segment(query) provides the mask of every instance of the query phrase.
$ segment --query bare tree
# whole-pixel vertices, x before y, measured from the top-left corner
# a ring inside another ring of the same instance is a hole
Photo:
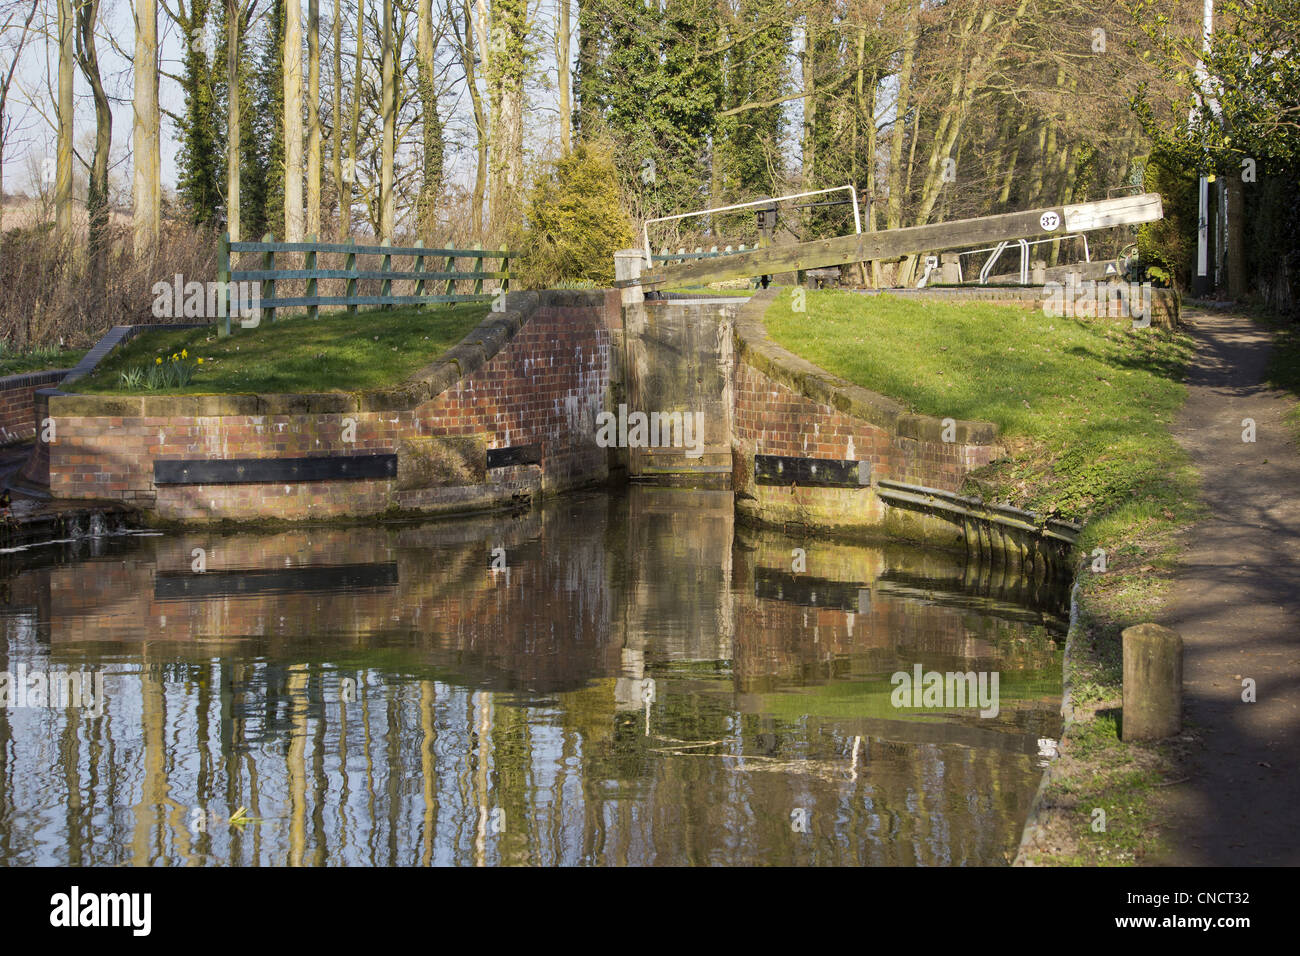
[[[303,188],[302,70],[302,32],[300,0],[286,0],[286,21],[283,50],[284,118],[283,124],[284,136],[285,173],[284,179],[285,239],[289,242],[302,242],[304,233]]]
[[[10,38],[8,62],[0,68],[0,234],[3,234],[3,172],[5,152],[13,131],[7,112],[8,96],[20,59],[29,39],[33,34],[31,28],[38,6],[38,0],[32,0],[28,3],[15,3],[6,7],[0,21],[0,36]]]
[[[133,205],[134,249],[138,258],[155,250],[160,235],[161,199],[160,169],[161,165],[157,20],[157,0],[135,0],[135,53],[133,61],[134,80],[133,101],[134,112],[133,125]]]
[[[307,234],[316,239],[320,238],[321,216],[321,194],[322,152],[320,110],[320,53],[319,30],[319,0],[308,0],[308,139],[307,162]]]

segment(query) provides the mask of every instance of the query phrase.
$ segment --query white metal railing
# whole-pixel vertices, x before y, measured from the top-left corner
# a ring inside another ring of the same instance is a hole
[[[855,187],[851,185],[840,186],[765,199],[650,219],[643,224],[643,236],[646,268],[653,266],[653,255],[649,237],[649,225],[654,224],[760,206],[772,206],[781,201],[803,198],[846,190],[850,192],[853,206],[856,232],[860,234],[862,230],[860,212]]]
[[[1021,249],[1021,266],[1020,271],[1022,284],[1028,284],[1028,252],[1030,246],[1076,238],[1081,238],[1086,262],[1091,262],[1089,246],[1086,233],[1080,232],[1031,241],[1022,239],[1016,240]],[[991,270],[1001,253],[1010,242],[1003,241],[992,247],[960,251],[958,256],[973,255],[987,252],[991,254],[981,270],[979,284],[984,285]]]

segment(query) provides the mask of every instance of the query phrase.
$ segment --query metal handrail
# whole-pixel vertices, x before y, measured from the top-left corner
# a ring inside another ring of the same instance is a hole
[[[855,230],[860,234],[862,230],[859,206],[855,186],[848,185],[763,199],[720,207],[649,219],[643,224],[643,236],[646,265],[653,265],[653,255],[648,233],[649,225],[687,218],[731,211],[758,206],[769,206],[781,201],[808,197],[846,190],[850,191],[854,210]]]

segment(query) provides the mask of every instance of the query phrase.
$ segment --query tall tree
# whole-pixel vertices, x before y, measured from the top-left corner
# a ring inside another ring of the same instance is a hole
[[[352,207],[352,187],[356,180],[356,174],[358,167],[358,144],[361,102],[363,93],[363,70],[365,43],[364,20],[365,0],[357,0],[357,11],[354,70],[354,87],[352,100],[349,133],[349,162],[345,175],[348,185],[347,193],[343,208],[341,231],[346,235],[350,234]]]
[[[99,0],[77,0],[77,55],[78,63],[91,88],[95,108],[96,132],[89,177],[87,202],[90,273],[93,295],[103,297],[104,265],[109,217],[108,168],[112,134],[112,116],[109,100],[102,81],[96,47],[95,32],[99,16]]]
[[[0,235],[3,235],[3,170],[6,147],[10,139],[11,129],[7,112],[8,97],[23,51],[32,35],[31,26],[38,8],[39,0],[31,0],[22,4],[13,4],[5,8],[0,26],[0,35],[9,40],[9,61],[0,68]]]
[[[571,0],[558,0],[558,21],[556,34],[557,48],[557,68],[560,132],[562,153],[567,155],[571,148],[572,111],[570,86],[571,82],[570,53],[570,8]]]
[[[393,0],[379,0],[383,4],[381,46],[381,110],[383,125],[382,129],[379,209],[379,228],[381,243],[393,243],[395,213],[394,173],[397,97],[393,20]]]
[[[220,159],[217,124],[218,116],[212,84],[213,76],[204,44],[209,18],[211,0],[191,0],[187,9],[184,0],[177,0],[176,10],[171,9],[164,0],[163,9],[179,27],[184,38],[182,85],[185,106],[183,116],[177,123],[180,142],[177,188],[179,197],[187,209],[190,221],[198,224],[215,220],[220,194]]]
[[[417,230],[427,239],[431,238],[436,218],[436,206],[442,186],[444,151],[443,125],[439,115],[436,87],[435,43],[432,0],[417,0],[417,81],[422,119],[423,175],[417,210]]]
[[[75,15],[72,0],[58,0],[57,23],[59,46],[58,72],[57,128],[55,199],[57,228],[65,237],[71,234],[73,215],[74,109],[74,72],[76,63],[75,46]]]
[[[158,93],[159,77],[156,0],[135,0],[135,45],[133,61],[133,216],[134,248],[136,256],[144,256],[156,249],[161,227],[161,167],[160,118]]]
[[[284,234],[287,242],[301,242],[304,236],[303,185],[302,72],[302,32],[300,0],[286,0],[283,57],[284,102],[283,106],[284,160]]]
[[[333,66],[332,101],[331,156],[332,176],[339,205],[338,228],[337,237],[340,242],[346,241],[347,233],[344,225],[343,210],[345,205],[350,205],[350,196],[346,195],[347,185],[344,181],[342,148],[343,142],[342,86],[343,82],[342,56],[342,0],[334,0],[332,27]]]
[[[319,29],[319,0],[309,0],[308,14],[308,122],[307,177],[307,235],[320,239],[321,215],[322,137],[320,115],[320,52]]]
[[[490,233],[497,238],[503,237],[508,228],[522,219],[524,82],[527,66],[527,0],[495,0],[491,5],[491,55],[485,64],[491,116],[489,187]]]

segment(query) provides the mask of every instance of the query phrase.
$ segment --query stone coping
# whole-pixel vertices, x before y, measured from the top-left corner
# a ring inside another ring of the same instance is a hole
[[[70,373],[72,369],[52,369],[48,370],[38,370],[8,375],[0,378],[0,391],[44,385],[54,381],[61,381]]]
[[[455,346],[398,385],[354,392],[181,395],[176,396],[75,394],[62,390],[62,386],[90,372],[111,350],[141,330],[157,326],[118,326],[108,333],[58,389],[41,389],[39,394],[49,397],[51,414],[81,417],[182,417],[263,416],[405,411],[427,402],[485,365],[512,339],[541,304],[553,307],[605,307],[608,301],[607,290],[549,290],[542,292],[508,293],[505,312],[491,312]]]
[[[896,401],[835,376],[772,341],[763,322],[766,311],[782,291],[782,287],[770,287],[754,296],[738,310],[735,321],[737,358],[811,400],[891,431],[899,436],[924,441],[942,442],[943,419],[912,413]],[[955,420],[954,444],[983,446],[995,444],[998,437],[998,426],[990,422]]]

